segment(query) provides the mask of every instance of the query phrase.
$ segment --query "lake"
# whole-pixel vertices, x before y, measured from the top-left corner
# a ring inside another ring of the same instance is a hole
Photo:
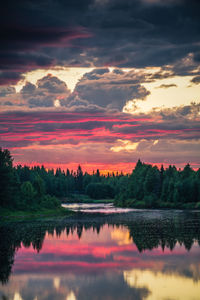
[[[143,300],[200,300],[200,211],[115,209],[111,204],[66,204],[77,213],[74,217],[55,219],[51,218],[40,221],[24,221],[0,223],[0,300],[101,300]]]

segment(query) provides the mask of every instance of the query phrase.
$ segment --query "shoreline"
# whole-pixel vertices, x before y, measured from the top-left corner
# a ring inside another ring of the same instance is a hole
[[[8,221],[14,222],[17,221],[34,221],[32,220],[41,221],[50,218],[56,219],[68,217],[75,217],[76,220],[83,217],[83,216],[91,218],[98,218],[113,217],[116,215],[112,213],[108,214],[100,213],[88,213],[81,211],[77,212],[62,206],[56,209],[44,209],[28,211],[19,210],[5,209],[3,208],[0,213],[0,223]],[[199,208],[192,207],[188,208],[176,207],[156,207],[152,208],[144,207],[126,207],[114,206],[120,208],[136,209],[138,212],[145,213],[146,210],[151,212],[162,211],[160,212],[168,211],[173,213],[177,211],[189,212],[196,211],[200,211]],[[108,204],[112,202],[104,202],[99,202],[86,202],[88,203],[80,202],[76,204],[98,204],[103,203]],[[65,204],[70,204],[69,202],[65,202]],[[124,214],[124,212],[116,214]],[[74,205],[75,203],[70,202]]]
[[[52,209],[44,209],[28,211],[19,210],[3,209],[1,210],[0,215],[0,221],[7,221],[12,220],[10,221],[23,220],[30,220],[37,219],[37,220],[49,217],[67,217],[72,216],[76,213],[64,207],[58,207],[60,208]]]

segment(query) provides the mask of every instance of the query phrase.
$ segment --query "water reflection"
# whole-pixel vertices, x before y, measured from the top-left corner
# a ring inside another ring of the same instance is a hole
[[[76,212],[80,212],[91,213],[111,214],[120,213],[126,213],[134,211],[138,211],[137,209],[125,208],[114,207],[113,203],[106,203],[108,204],[102,203],[97,203],[99,204],[93,203],[71,203],[69,204],[62,204],[62,206]]]
[[[165,274],[165,273],[159,271],[155,272],[148,270],[134,270],[130,271],[124,271],[124,277],[129,286],[136,288],[137,287],[145,286],[152,292],[147,295],[146,300],[165,299],[180,299],[184,300],[193,299],[199,299],[200,291],[200,285],[194,282],[192,278],[181,276],[178,274],[169,273]]]
[[[200,293],[200,222],[199,213],[159,212],[151,213],[133,213],[111,216],[88,215],[80,214],[77,218],[57,220],[0,225],[0,279],[2,283],[0,287],[0,299],[25,300],[58,299],[71,300],[130,299],[191,299],[198,300]]]

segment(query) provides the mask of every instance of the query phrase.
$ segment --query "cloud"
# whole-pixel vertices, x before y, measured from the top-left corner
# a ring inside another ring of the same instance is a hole
[[[197,120],[199,118],[200,108],[200,103],[197,103],[193,102],[189,105],[184,105],[172,108],[166,108],[156,112],[156,114],[160,114],[162,116],[163,120],[175,120],[178,122],[183,122],[183,118],[191,121],[193,120]]]
[[[61,93],[69,93],[69,91],[65,82],[62,81],[56,77],[51,75],[52,74],[48,74],[48,75],[37,81],[37,85],[39,89],[45,90],[50,93],[56,93],[54,94]]]
[[[200,76],[196,76],[192,78],[191,83],[195,84],[197,84],[195,85],[200,84]]]
[[[0,118],[1,126],[0,130],[1,140],[1,146],[5,148],[9,148],[14,155],[16,162],[27,163],[31,161],[50,164],[58,164],[77,163],[94,165],[97,164],[124,164],[124,168],[128,168],[126,164],[135,162],[139,157],[147,162],[158,163],[171,163],[183,166],[187,160],[193,165],[199,166],[199,143],[200,137],[199,116],[200,104],[191,103],[191,105],[175,107],[170,109],[154,110],[152,112],[144,114],[128,114],[114,110],[110,110],[96,107],[80,106],[81,110],[77,110],[78,106],[68,108],[66,107],[61,107],[57,109],[34,109],[27,111],[21,111],[5,112],[0,114]]]
[[[9,96],[16,93],[16,91],[14,87],[8,86],[0,86],[0,97],[4,97]]]
[[[34,24],[29,24],[32,21],[30,17],[30,21],[26,20],[28,24],[18,25],[12,22],[8,25],[7,21],[1,28],[0,37],[2,46],[0,52],[0,69],[2,73],[0,77],[0,85],[5,83],[12,84],[17,82],[23,78],[23,73],[39,68],[47,68],[55,66],[58,63],[59,59],[56,54],[50,55],[45,52],[47,48],[51,49],[58,48],[71,47],[71,44],[74,39],[87,38],[91,35],[82,27],[78,25],[73,28],[69,27],[42,26],[38,23],[35,27]],[[29,7],[21,5],[24,10],[28,10],[32,14],[31,10],[27,9]],[[36,3],[35,4],[36,9],[40,10]],[[40,17],[38,12],[38,22],[39,22]],[[16,15],[18,12],[16,8]],[[23,23],[23,16],[21,20]]]
[[[157,84],[158,88],[171,88],[176,86],[172,78],[176,76],[192,76],[191,84],[199,84],[200,69],[199,65],[200,57],[200,27],[199,18],[200,2],[193,0],[162,1],[158,0],[109,0],[101,1],[87,0],[65,1],[61,0],[31,1],[21,1],[7,0],[1,5],[0,32],[0,83],[1,111],[1,142],[2,146],[11,148],[24,161],[43,160],[47,158],[57,162],[63,157],[62,163],[71,159],[72,153],[74,161],[106,162],[121,163],[134,162],[140,153],[144,155],[144,159],[154,162],[165,160],[168,155],[172,161],[181,163],[190,157],[197,166],[198,161],[195,141],[199,141],[199,104],[184,105],[168,109],[155,109],[147,113],[126,114],[121,111],[129,100],[144,101],[150,93],[142,84],[168,78],[173,83]],[[63,67],[86,67],[97,68],[82,77],[76,85],[75,89],[72,93],[65,83],[54,76],[48,75],[38,80],[36,84],[27,82],[20,92],[16,92],[12,86],[26,77],[26,72],[41,68],[45,69]],[[180,151],[181,147],[187,148],[191,141],[191,151]],[[112,147],[122,149],[117,152],[111,151]],[[162,150],[173,148],[173,153]],[[161,149],[159,155],[156,149]],[[121,68],[128,68],[124,72]],[[41,148],[45,153],[41,155]],[[137,68],[135,71],[129,68]]]
[[[116,69],[110,72],[109,69],[96,69],[88,73],[84,74],[75,87],[74,91],[67,101],[72,101],[78,97],[91,104],[96,105],[102,107],[115,108],[122,111],[123,106],[130,100],[135,99],[144,100],[150,93],[145,87],[140,84],[140,77],[138,77],[136,73],[132,71],[128,72],[124,72],[121,70]]]
[[[67,97],[70,93],[70,91],[67,86],[65,82],[50,74],[48,74],[48,75],[42,78],[37,81],[36,85],[32,84],[28,81],[25,85],[21,90],[19,94],[25,101],[25,105],[29,106],[30,107],[53,107],[55,103],[55,101],[59,101],[59,98]]]
[[[38,68],[47,68],[55,66],[79,66],[102,67],[109,66],[141,68],[149,66],[168,66],[176,65],[175,72],[180,73],[195,72],[199,66],[199,16],[200,2],[194,0],[190,1],[186,0],[169,1],[151,0],[124,0],[122,4],[121,0],[103,1],[96,1],[90,0],[70,2],[59,0],[52,4],[51,0],[43,1],[20,1],[20,5],[12,0],[8,0],[2,4],[1,8],[0,31],[1,46],[0,55],[0,68],[3,73],[1,84],[17,82],[25,72]],[[182,64],[177,62],[187,61],[188,56],[192,56],[192,65]]]
[[[27,96],[26,95],[28,96],[36,91],[36,86],[33,84],[29,82],[26,82],[26,83],[22,88],[20,92],[23,96]]]
[[[11,86],[4,86],[0,87],[0,91],[1,105],[5,111],[7,105],[12,105],[14,109],[20,109],[22,110],[37,107],[59,107],[62,99],[68,98],[71,93],[67,86],[65,82],[54,76],[49,74],[42,78],[37,81],[35,85],[29,82],[26,82],[19,92],[16,92],[15,88]]]
[[[48,143],[55,139],[55,143],[59,143],[63,140],[75,140],[79,141],[79,137],[83,140],[93,140],[103,142],[112,142],[120,138],[136,141],[143,139],[157,140],[174,136],[180,139],[193,139],[199,135],[199,118],[200,104],[194,103],[188,106],[175,107],[171,109],[164,109],[145,114],[128,114],[116,111],[100,110],[93,111],[80,109],[80,111],[61,108],[57,111],[53,110],[39,111],[31,110],[27,112],[5,112],[1,114],[1,121],[4,125],[6,129],[1,129],[2,136],[19,136],[19,140],[26,138],[27,141],[31,141],[31,133],[34,136],[33,141],[40,141],[39,136],[41,136],[41,142]]]
[[[24,78],[24,77],[21,73],[20,71],[1,71],[1,66],[0,68],[0,85],[15,84],[20,80]]]
[[[155,88],[169,89],[167,88],[177,87],[177,85],[175,84],[162,84],[159,86]]]

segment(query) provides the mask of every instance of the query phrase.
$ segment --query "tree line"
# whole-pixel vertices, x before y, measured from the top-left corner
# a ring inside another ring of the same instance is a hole
[[[139,159],[135,168],[130,176],[128,177],[126,186],[122,185],[118,194],[116,195],[115,204],[120,206],[131,207],[162,208],[200,208],[200,169],[194,171],[188,163],[182,170],[170,165],[166,170],[162,165],[160,169],[158,167],[143,163]]]
[[[196,171],[191,168],[188,163],[183,170],[178,170],[174,165],[164,169],[162,165],[161,168],[144,163],[138,160],[136,166],[131,174],[115,173],[104,175],[100,174],[99,169],[91,174],[83,173],[80,164],[75,172],[68,169],[65,171],[58,167],[55,171],[52,169],[47,169],[43,166],[37,166],[33,167],[17,165],[19,166],[13,166],[13,159],[8,149],[0,149],[0,206],[15,209],[28,209],[36,207],[55,208],[60,206],[60,200],[59,199],[76,195],[75,199],[81,199],[80,195],[86,195],[92,199],[114,199],[115,205],[124,207],[153,208],[159,207],[164,208],[200,208],[200,168]]]

